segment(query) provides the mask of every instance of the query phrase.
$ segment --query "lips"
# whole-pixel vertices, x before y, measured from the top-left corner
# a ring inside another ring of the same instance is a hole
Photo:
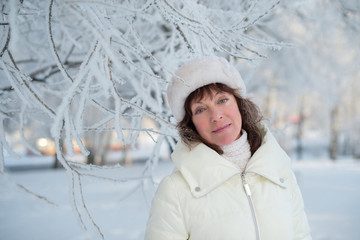
[[[230,124],[226,124],[218,128],[217,128],[211,132],[215,133],[220,133],[224,131],[230,127],[232,125]]]

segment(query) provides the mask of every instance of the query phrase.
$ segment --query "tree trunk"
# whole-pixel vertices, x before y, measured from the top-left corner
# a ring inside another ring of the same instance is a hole
[[[95,164],[95,155],[94,151],[95,152],[93,148],[89,148],[89,152],[90,152],[88,156],[87,157],[87,164]]]
[[[354,158],[360,159],[360,151],[359,147],[360,137],[359,138],[360,132],[360,126],[359,128],[360,122],[360,117],[357,117],[360,115],[360,111],[358,98],[358,94],[360,91],[360,84],[358,83],[356,78],[354,76],[351,86],[351,104],[350,102],[351,109],[350,113],[351,113],[350,119],[353,121],[352,128],[350,132],[350,143],[349,141],[350,148],[351,153]]]
[[[304,117],[304,101],[302,97],[300,101],[299,112],[299,117],[297,125],[296,142],[296,151],[297,159],[302,159],[303,155],[303,147],[302,143],[303,133],[303,129],[304,123],[303,125]]]
[[[330,158],[331,160],[335,160],[337,158],[338,148],[338,113],[339,111],[338,106],[336,106],[331,110],[330,117],[330,143],[329,152]]]

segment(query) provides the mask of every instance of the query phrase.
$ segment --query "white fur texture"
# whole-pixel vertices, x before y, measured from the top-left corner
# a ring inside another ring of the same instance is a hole
[[[185,114],[184,107],[184,103],[189,94],[201,87],[213,83],[222,83],[232,88],[237,89],[237,93],[242,97],[246,97],[246,87],[240,74],[235,67],[230,64],[225,58],[213,56],[207,56],[190,61],[179,68],[176,72],[176,76],[172,78],[172,80],[168,87],[167,92],[168,101],[175,118],[178,122],[182,120]]]

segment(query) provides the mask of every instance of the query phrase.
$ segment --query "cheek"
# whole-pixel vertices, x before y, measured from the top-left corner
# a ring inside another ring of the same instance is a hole
[[[196,129],[198,133],[202,136],[203,133],[206,128],[206,121],[205,119],[200,117],[197,117],[192,119],[193,123],[194,124]]]
[[[231,110],[232,115],[232,119],[233,119],[235,123],[237,123],[238,126],[241,130],[242,124],[242,117],[236,105],[236,108],[233,108],[232,112]]]
[[[202,120],[199,118],[193,118],[192,121],[195,126],[196,129],[200,129],[202,124]]]
[[[242,117],[240,113],[240,111],[237,115],[237,118],[240,125],[242,124]]]
[[[238,117],[240,128],[242,128],[242,117],[240,113],[239,113]]]

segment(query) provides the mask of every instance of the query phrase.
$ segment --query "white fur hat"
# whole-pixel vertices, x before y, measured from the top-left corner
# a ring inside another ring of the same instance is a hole
[[[195,90],[203,86],[213,83],[222,83],[232,88],[237,89],[237,93],[242,97],[246,97],[246,88],[241,76],[237,69],[228,62],[225,58],[212,56],[208,56],[193,60],[185,64],[178,69],[175,74],[176,74],[169,85],[167,91],[167,96],[169,104],[175,118],[178,122],[182,120],[185,114],[184,105],[186,98]]]

